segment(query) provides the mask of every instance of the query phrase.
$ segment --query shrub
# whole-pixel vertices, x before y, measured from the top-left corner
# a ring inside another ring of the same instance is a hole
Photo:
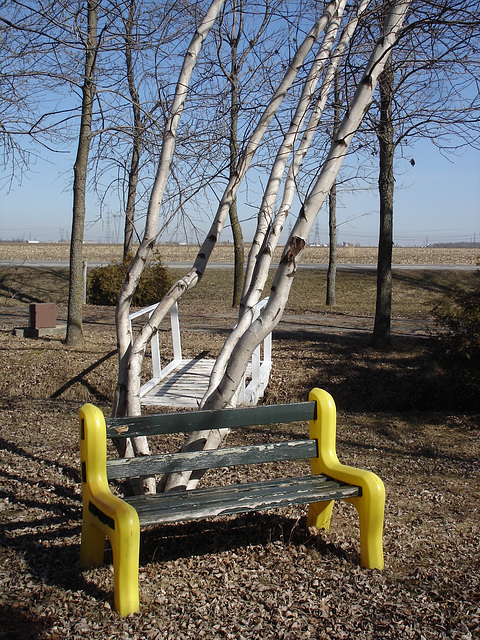
[[[461,291],[449,297],[445,297],[436,307],[433,312],[437,323],[441,330],[439,338],[440,343],[439,358],[449,375],[452,392],[461,394],[467,401],[467,405],[478,405],[480,394],[480,275],[479,271],[476,284],[471,290]]]
[[[120,263],[115,263],[94,269],[88,277],[87,284],[87,302],[96,305],[116,306],[119,293],[132,260],[132,255],[125,260]],[[161,264],[160,253],[156,252],[152,263],[145,266],[132,302],[133,306],[148,306],[159,301],[172,285],[172,279],[167,267]]]

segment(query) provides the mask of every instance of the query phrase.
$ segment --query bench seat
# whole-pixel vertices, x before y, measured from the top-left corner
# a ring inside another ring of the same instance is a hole
[[[148,526],[208,518],[290,506],[294,504],[301,504],[354,497],[361,495],[361,488],[336,481],[323,474],[300,477],[284,478],[216,487],[197,489],[193,491],[172,491],[167,493],[128,497],[123,500],[134,507],[138,514],[140,526]]]

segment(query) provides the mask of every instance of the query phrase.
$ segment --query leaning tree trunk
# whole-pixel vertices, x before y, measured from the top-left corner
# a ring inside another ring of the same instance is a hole
[[[213,25],[225,0],[213,0],[202,21],[198,26],[187,50],[178,80],[170,114],[165,123],[161,156],[150,198],[144,235],[124,282],[118,299],[115,314],[119,363],[118,376],[112,415],[140,415],[140,393],[141,364],[147,343],[140,339],[140,347],[131,334],[129,315],[132,299],[147,260],[153,249],[156,239],[160,207],[171,166],[179,122],[184,106],[192,73],[198,56],[204,41]],[[138,437],[126,442],[124,449],[120,454],[129,457],[148,454],[149,450],[147,437]],[[136,492],[153,493],[156,489],[155,477],[141,479],[140,486],[135,488]],[[170,304],[169,308],[173,305],[174,287],[167,296]],[[155,327],[148,322],[149,329],[144,329],[147,333]],[[140,359],[140,368],[134,365]]]
[[[311,66],[300,97],[288,129],[277,152],[264,193],[257,218],[257,226],[248,257],[240,314],[248,313],[256,303],[263,287],[257,287],[258,277],[265,279],[274,249],[270,238],[273,227],[274,207],[279,192],[286,166],[294,151],[296,143],[302,132],[315,91],[333,48],[346,4],[345,0],[335,3],[331,3],[325,7],[323,19],[326,26],[325,36]],[[316,111],[319,115],[316,121],[314,112],[306,129],[311,132],[305,151],[309,146],[323,108],[317,105],[327,99],[329,83],[327,71],[316,107]],[[276,221],[283,225],[290,206],[291,200],[288,205],[283,201]],[[296,188],[293,161],[290,168],[289,182],[292,188],[288,192],[292,194],[291,201]],[[295,170],[298,170],[304,155],[301,149],[296,152]]]
[[[113,415],[140,415],[140,369],[147,342],[143,335],[134,340],[131,334],[129,318],[131,302],[145,265],[155,245],[161,204],[169,175],[176,142],[176,136],[194,67],[204,41],[213,25],[225,0],[212,0],[211,4],[196,31],[188,47],[177,83],[176,90],[170,113],[165,123],[161,155],[148,206],[144,235],[129,270],[120,292],[115,311],[119,364],[118,376],[113,409]],[[183,288],[183,281],[169,292],[165,306],[158,310],[158,314],[162,319],[175,302],[175,291]],[[151,318],[141,333],[151,336],[158,326],[153,324],[156,320]],[[140,359],[140,366],[136,367],[133,361]]]
[[[271,121],[303,65],[305,59],[328,22],[326,11],[306,36],[296,52],[283,78],[261,116],[239,160],[236,173],[229,181],[218,207],[214,220],[191,269],[184,277],[177,281],[162,300],[134,340],[131,335],[128,317],[130,302],[143,269],[144,264],[155,242],[160,204],[168,175],[175,144],[175,135],[198,51],[214,19],[209,12],[193,40],[185,59],[171,112],[166,124],[160,162],[150,200],[144,237],[139,247],[121,291],[116,309],[116,325],[119,348],[119,371],[114,403],[114,415],[140,415],[140,389],[141,369],[146,347],[165,316],[183,293],[196,285],[201,278],[222,230],[232,202]],[[212,3],[218,14],[222,1]]]
[[[348,112],[342,122],[332,142],[330,150],[317,179],[301,210],[284,251],[272,285],[269,300],[257,319],[252,323],[239,339],[232,350],[223,376],[217,386],[209,396],[204,405],[206,409],[221,409],[229,406],[234,398],[252,352],[271,331],[278,325],[283,313],[297,267],[306,244],[306,240],[317,215],[335,180],[347,152],[349,145],[367,110],[386,60],[401,28],[404,16],[410,3],[407,1],[394,3],[385,20],[383,36],[379,39],[370,58],[362,80],[355,93]],[[197,432],[189,436],[185,444],[185,449],[210,449],[218,447],[227,433],[227,429]],[[166,489],[186,488],[190,489],[195,487],[201,472],[193,478],[190,472],[171,474],[166,483]]]
[[[326,7],[325,16],[330,15],[330,23],[322,45],[311,68],[303,89],[295,114],[280,146],[267,184],[257,220],[257,229],[249,254],[245,278],[244,292],[240,306],[238,323],[227,339],[214,365],[205,399],[213,392],[222,376],[235,345],[250,325],[254,314],[254,307],[259,300],[267,279],[273,255],[295,196],[297,175],[319,124],[328,96],[330,88],[348,43],[356,28],[359,18],[365,10],[369,0],[362,0],[355,15],[344,30],[326,71],[318,97],[308,121],[305,126],[301,142],[291,161],[285,182],[282,200],[279,210],[273,218],[273,206],[280,187],[280,183],[288,158],[309,109],[319,75],[330,52],[345,3]]]
[[[380,225],[377,270],[377,290],[375,320],[371,344],[375,347],[388,347],[391,342],[392,271],[393,233],[394,175],[394,155],[395,149],[392,116],[392,110],[394,75],[391,54],[379,80],[380,98],[380,121],[378,129],[378,135],[380,154],[379,185],[380,209]]]
[[[288,173],[284,195],[279,212],[273,217],[274,204],[279,191],[283,174],[289,158],[292,154],[297,139],[305,122],[321,73],[332,49],[338,29],[340,20],[346,3],[342,1],[337,3],[330,3],[325,9],[322,20],[327,28],[322,45],[316,55],[305,83],[293,118],[276,155],[258,214],[256,232],[250,249],[244,281],[243,292],[239,310],[239,320],[224,344],[214,364],[207,391],[203,400],[205,401],[217,386],[225,370],[226,365],[237,342],[250,325],[254,314],[254,309],[264,288],[274,251],[278,243],[285,219],[296,191],[296,178],[299,167],[313,136],[319,118],[311,117],[306,129],[310,135],[304,135],[299,150],[295,155]],[[315,109],[321,113],[328,94],[329,73],[327,72]]]
[[[85,200],[86,196],[87,172],[90,145],[92,134],[92,122],[93,104],[96,90],[95,83],[95,67],[97,52],[97,25],[98,21],[97,12],[98,4],[96,0],[89,0],[87,4],[88,18],[88,26],[84,81],[82,91],[82,105],[80,129],[76,160],[74,167],[73,200],[73,214],[70,250],[70,269],[66,343],[71,346],[80,346],[84,343],[83,330],[83,266],[82,262],[84,231],[86,208]]]

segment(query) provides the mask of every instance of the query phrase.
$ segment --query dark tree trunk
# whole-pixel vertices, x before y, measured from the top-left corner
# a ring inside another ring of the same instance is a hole
[[[377,293],[374,329],[371,344],[375,347],[388,347],[391,343],[391,318],[392,282],[393,221],[394,193],[394,129],[392,119],[392,111],[394,76],[392,61],[390,56],[382,73],[379,80],[380,100],[380,121],[378,129],[378,133],[380,160],[379,181],[380,215],[380,225],[377,270]]]
[[[138,182],[138,176],[140,156],[140,145],[134,140],[132,152],[132,157],[129,174],[127,204],[126,203],[125,218],[124,241],[123,257],[124,261],[128,259],[128,257],[133,255],[134,232],[135,228],[134,224],[135,216],[136,198]]]
[[[237,201],[236,196],[229,209],[229,215],[232,231],[234,247],[234,280],[232,305],[236,307],[240,304],[243,286],[244,270],[244,245],[242,229],[238,216]],[[239,105],[237,57],[237,41],[232,41],[232,70],[230,78],[231,94],[231,107],[230,112],[231,116],[230,129],[230,178],[234,175],[237,169],[238,157],[238,123]]]
[[[85,74],[82,92],[82,107],[79,139],[76,159],[74,167],[73,202],[73,214],[70,253],[70,270],[66,341],[68,345],[78,346],[83,344],[83,266],[82,261],[85,217],[86,209],[86,193],[88,160],[92,133],[92,122],[93,104],[95,96],[95,67],[97,51],[97,10],[98,2],[94,0],[88,0],[87,4],[88,20],[87,47],[86,51]]]
[[[336,302],[336,277],[337,255],[337,235],[336,212],[336,184],[334,182],[329,193],[329,258],[327,274],[327,283],[326,306],[335,306]]]
[[[329,193],[329,258],[327,274],[327,283],[326,306],[335,306],[336,302],[336,280],[337,258],[337,226],[336,217],[337,195],[336,180],[332,186]],[[334,117],[333,138],[338,129],[341,120],[340,107],[341,95],[340,97],[339,76],[337,71],[334,78]]]
[[[133,132],[132,155],[128,180],[128,190],[125,217],[124,242],[123,259],[126,260],[128,256],[133,254],[133,243],[136,202],[139,173],[141,151],[142,147],[143,125],[141,114],[140,100],[135,81],[132,53],[132,39],[133,29],[135,22],[135,16],[136,4],[135,0],[131,0],[128,17],[125,23],[125,51],[127,75],[130,97],[132,102],[133,120]]]

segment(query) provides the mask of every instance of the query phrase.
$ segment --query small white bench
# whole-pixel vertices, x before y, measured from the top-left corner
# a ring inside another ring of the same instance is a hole
[[[158,331],[151,339],[152,378],[141,386],[140,397],[142,406],[160,406],[197,408],[207,389],[215,359],[200,356],[189,359],[183,358],[182,351],[178,305],[175,303],[170,312],[173,359],[162,366],[161,352]],[[243,379],[237,403],[239,405],[256,405],[263,394],[268,383],[272,364],[272,338],[271,332],[255,350]],[[130,314],[130,330],[133,338],[132,321],[144,315],[151,316],[157,305],[152,305]],[[254,318],[258,317],[261,310],[267,303],[268,297],[256,304]]]

